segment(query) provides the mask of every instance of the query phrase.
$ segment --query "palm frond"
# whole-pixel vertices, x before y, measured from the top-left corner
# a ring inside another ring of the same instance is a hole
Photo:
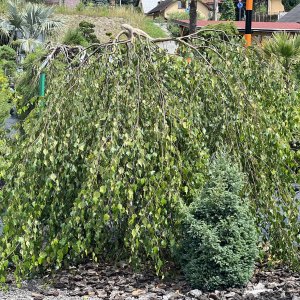
[[[23,12],[21,8],[20,10],[21,2],[19,1],[8,1],[7,6],[8,6],[8,10],[7,12],[8,16],[8,20],[12,26],[13,26],[17,29],[20,29],[22,25],[23,21]]]
[[[27,38],[29,39],[21,39],[19,40],[21,45],[22,50],[27,53],[31,53],[35,51],[35,49],[41,45],[42,44],[39,40],[35,39]]]
[[[297,36],[291,36],[290,34],[283,32],[285,33],[280,33],[273,35],[271,39],[266,42],[263,47],[266,54],[270,56],[274,55],[275,56],[280,59],[284,59],[286,61],[290,61],[294,60],[299,59],[300,55],[300,38]]]

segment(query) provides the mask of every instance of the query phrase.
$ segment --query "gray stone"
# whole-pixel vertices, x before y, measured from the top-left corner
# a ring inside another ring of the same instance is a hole
[[[97,290],[96,293],[99,298],[106,298],[107,296],[107,292],[104,290]]]
[[[165,295],[164,295],[162,299],[165,300],[170,300],[181,299],[182,297],[183,296],[179,294],[174,292],[171,292],[169,293]]]
[[[34,291],[31,295],[34,300],[43,300],[44,299],[44,295],[38,293],[34,293]]]
[[[161,288],[155,287],[156,288],[152,288],[150,291],[155,293],[159,295],[165,295],[166,293],[166,291],[165,290]]]
[[[197,289],[193,289],[195,290],[191,290],[189,293],[189,295],[197,299],[200,299],[200,296],[203,294],[202,291],[201,291]]]
[[[237,294],[235,292],[231,292],[224,295],[226,298],[232,298]]]
[[[56,290],[49,290],[42,293],[46,296],[51,296],[58,297],[59,296],[59,292]]]
[[[271,283],[267,283],[266,288],[271,289],[273,289],[277,287],[279,285],[275,282],[269,282]]]
[[[138,296],[146,294],[146,291],[144,290],[138,289],[133,291],[132,292],[132,296]]]
[[[214,293],[210,293],[209,296],[209,298],[215,300],[219,300],[220,299],[218,295]]]
[[[147,294],[139,296],[139,298],[137,299],[142,300],[157,300],[158,298],[158,296],[154,293],[147,293]]]

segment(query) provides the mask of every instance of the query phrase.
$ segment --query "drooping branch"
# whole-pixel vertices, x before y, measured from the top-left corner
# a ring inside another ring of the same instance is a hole
[[[221,30],[209,29],[202,29],[196,32],[186,36],[178,37],[153,38],[145,32],[128,24],[121,24],[122,29],[115,39],[106,43],[96,43],[92,44],[87,47],[62,45],[48,46],[49,53],[46,58],[42,62],[40,69],[39,67],[38,76],[42,71],[42,70],[50,64],[59,54],[63,54],[68,65],[68,67],[71,67],[71,63],[77,60],[81,66],[87,63],[90,58],[100,53],[105,49],[111,49],[111,53],[113,53],[116,46],[124,44],[128,46],[134,44],[136,40],[142,39],[154,45],[160,43],[173,41],[175,43],[184,45],[189,48],[199,56],[203,58],[207,63],[207,60],[199,50],[202,49],[208,49],[214,52],[221,58],[224,59],[215,47],[210,43],[206,43],[210,40],[203,37],[200,33],[213,31],[220,33],[228,40],[229,39],[225,32]],[[193,41],[199,41],[203,43],[196,45]],[[125,35],[125,39],[121,38]]]

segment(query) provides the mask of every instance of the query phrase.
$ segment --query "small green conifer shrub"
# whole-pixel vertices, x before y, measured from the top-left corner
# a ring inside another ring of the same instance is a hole
[[[183,240],[181,246],[180,255],[184,273],[192,286],[206,290],[211,290],[236,286],[241,286],[248,282],[253,273],[255,260],[257,256],[257,233],[254,223],[254,219],[250,212],[248,200],[243,193],[244,181],[244,177],[237,166],[230,161],[225,155],[219,155],[212,162],[210,168],[207,182],[200,196],[193,201],[186,211],[186,216],[183,227]]]
[[[76,29],[72,29],[68,30],[64,38],[63,43],[67,45],[79,45],[84,47],[88,46],[88,42],[85,38],[81,31],[77,28]]]

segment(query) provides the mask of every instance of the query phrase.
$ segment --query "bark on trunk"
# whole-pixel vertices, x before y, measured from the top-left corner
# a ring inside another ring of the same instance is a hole
[[[197,15],[197,0],[191,0],[190,5],[190,10],[189,15],[190,13],[190,18],[189,33],[191,34],[196,32]]]
[[[214,18],[213,16],[214,21],[217,21],[218,19],[218,0],[214,0]]]

